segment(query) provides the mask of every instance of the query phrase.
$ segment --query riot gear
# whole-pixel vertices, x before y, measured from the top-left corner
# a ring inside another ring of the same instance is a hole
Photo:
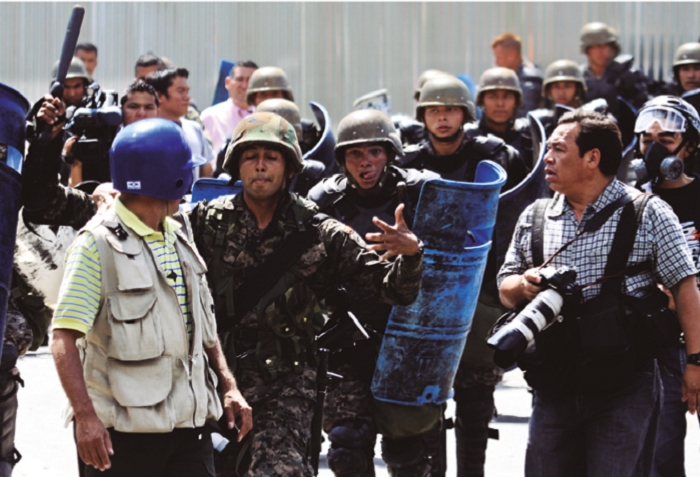
[[[255,106],[255,96],[257,92],[276,90],[282,90],[285,99],[293,102],[294,98],[286,74],[281,68],[275,67],[260,67],[250,76],[248,87],[246,94],[246,101],[251,106]]]
[[[576,63],[570,60],[557,60],[549,65],[545,72],[545,78],[542,87],[542,93],[545,97],[549,97],[548,86],[553,83],[563,81],[577,82],[577,96],[582,100],[587,89],[586,84],[581,71]]]
[[[414,100],[419,102],[420,93],[423,86],[426,82],[437,77],[442,76],[450,76],[449,74],[440,70],[434,69],[426,70],[419,76],[417,86],[414,93]]]
[[[80,78],[85,80],[86,84],[90,82],[89,76],[85,67],[84,63],[77,57],[73,57],[70,64],[68,68],[67,74],[65,79]],[[56,81],[57,70],[58,72],[59,61],[57,61],[53,64],[51,75],[52,81]]]
[[[296,104],[288,100],[276,98],[274,99],[269,99],[262,102],[256,107],[256,112],[270,112],[282,117],[289,123],[292,125],[298,138],[301,138],[303,133],[302,131],[300,111]]]
[[[416,110],[416,117],[419,121],[424,122],[424,112],[426,107],[433,106],[458,106],[462,108],[464,112],[463,124],[474,121],[476,117],[475,111],[470,92],[464,83],[455,77],[448,75],[444,75],[433,78],[427,81],[421,89]]]
[[[390,97],[386,88],[371,92],[356,99],[353,103],[353,110],[370,109],[378,110],[390,116],[391,104]]]
[[[673,65],[674,73],[677,67],[688,64],[696,64],[700,63],[700,43],[694,42],[683,44],[677,48],[674,55]]]
[[[580,37],[580,50],[582,54],[586,54],[589,47],[601,44],[611,44],[615,50],[615,55],[618,55],[621,49],[619,44],[616,30],[601,22],[592,22],[583,26]]]
[[[495,90],[507,90],[515,92],[517,97],[517,102],[516,111],[522,103],[522,92],[517,74],[511,69],[500,67],[496,67],[487,70],[483,73],[480,79],[476,102],[476,106],[483,106],[483,96],[486,91]]]
[[[227,148],[223,168],[234,179],[238,177],[238,160],[243,149],[250,145],[261,144],[271,144],[279,148],[286,159],[287,164],[294,173],[299,173],[303,168],[302,154],[293,127],[283,118],[274,114],[265,112],[261,113],[256,112],[240,121],[232,135],[232,141]]]

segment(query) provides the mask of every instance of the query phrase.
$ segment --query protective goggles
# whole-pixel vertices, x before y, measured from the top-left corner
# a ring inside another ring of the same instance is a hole
[[[670,132],[686,132],[686,119],[682,114],[672,108],[662,107],[656,107],[642,111],[636,119],[634,130],[635,133],[642,133],[647,130],[656,122],[663,131]]]

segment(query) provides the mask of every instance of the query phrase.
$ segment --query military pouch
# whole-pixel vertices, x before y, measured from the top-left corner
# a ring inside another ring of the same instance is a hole
[[[635,371],[635,355],[632,341],[631,322],[627,315],[622,298],[618,294],[602,293],[582,305],[580,314],[576,319],[580,343],[579,352],[579,390],[585,394],[596,394],[612,391],[628,383]]]
[[[652,359],[660,357],[665,348],[676,346],[680,346],[681,329],[677,314],[668,308],[668,297],[657,288],[644,298],[638,298],[627,296],[624,299],[629,311],[634,314],[634,341],[639,359]]]

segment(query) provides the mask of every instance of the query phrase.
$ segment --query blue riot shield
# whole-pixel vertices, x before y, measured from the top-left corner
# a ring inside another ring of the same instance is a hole
[[[619,129],[621,133],[623,146],[623,157],[633,150],[637,142],[637,137],[634,133],[634,125],[636,121],[637,110],[631,103],[620,97],[618,97],[619,108],[617,120]]]
[[[506,173],[500,166],[490,161],[483,161],[477,166],[475,183],[456,182],[439,179],[425,182],[417,206],[413,231],[425,244],[424,268],[421,289],[415,302],[408,307],[393,307],[384,336],[371,387],[374,397],[380,401],[411,406],[443,403],[453,395],[452,385],[471,324],[477,301],[495,222],[500,189],[506,181]]]
[[[222,196],[237,194],[243,190],[241,181],[239,180],[232,184],[226,179],[204,178],[197,180],[194,184],[192,190],[191,202],[194,204],[204,200],[211,201]]]
[[[499,201],[498,211],[494,237],[496,253],[496,272],[502,265],[518,219],[525,208],[539,198],[547,197],[549,193],[549,188],[544,178],[544,155],[546,151],[546,137],[544,129],[540,121],[533,115],[529,113],[528,116],[530,121],[533,150],[534,165],[533,169],[523,181],[513,188],[501,194]]]
[[[11,284],[13,261],[19,212],[21,205],[21,177],[20,173],[25,147],[25,117],[30,106],[26,98],[16,90],[0,82],[0,149],[0,195],[1,199],[0,204],[0,355],[2,352],[7,306]]]
[[[319,141],[302,157],[305,159],[313,159],[322,162],[327,170],[332,170],[335,163],[335,154],[334,152],[336,141],[335,137],[332,131],[332,122],[329,114],[325,108],[320,104],[310,100],[309,105],[322,132]]]
[[[221,60],[219,70],[218,78],[217,83],[215,88],[214,97],[212,103],[214,105],[225,101],[229,98],[229,94],[225,86],[225,81],[229,74],[235,63],[225,60]]]

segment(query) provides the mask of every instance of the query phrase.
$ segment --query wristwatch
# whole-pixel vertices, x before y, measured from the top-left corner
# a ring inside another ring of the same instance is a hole
[[[697,366],[700,366],[700,353],[690,354],[687,357],[687,363],[690,364]]]

